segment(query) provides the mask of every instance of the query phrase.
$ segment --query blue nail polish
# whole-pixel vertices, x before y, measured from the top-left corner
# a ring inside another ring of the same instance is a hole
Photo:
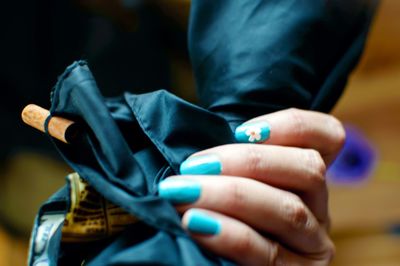
[[[159,196],[172,202],[173,203],[181,204],[186,203],[191,203],[196,201],[200,197],[201,191],[201,187],[199,182],[192,180],[186,179],[188,180],[182,179],[167,179],[159,183],[158,188]]]
[[[268,123],[264,122],[256,122],[254,123],[249,123],[243,124],[236,128],[235,133],[235,137],[238,142],[245,143],[258,143],[263,142],[269,138],[270,136],[270,127]]]
[[[195,156],[188,159],[181,164],[180,169],[180,173],[184,175],[219,175],[222,171],[222,165],[218,157],[214,155],[205,155],[201,156]]]
[[[194,233],[206,234],[213,235],[219,234],[221,230],[221,224],[219,221],[212,217],[202,212],[195,210],[190,210],[188,216],[188,222],[187,226],[188,230]]]

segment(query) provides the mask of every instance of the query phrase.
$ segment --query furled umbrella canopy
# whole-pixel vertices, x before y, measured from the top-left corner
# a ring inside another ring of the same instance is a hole
[[[69,144],[54,141],[60,153],[80,177],[68,176],[69,185],[59,191],[42,206],[35,223],[29,263],[70,264],[84,262],[89,265],[149,264],[186,265],[227,265],[232,263],[200,248],[181,228],[179,216],[171,204],[157,196],[157,183],[170,175],[177,174],[180,163],[194,152],[218,145],[234,142],[232,129],[242,122],[255,116],[290,107],[329,111],[340,95],[350,71],[355,65],[361,54],[376,1],[297,1],[291,0],[253,1],[228,1],[194,0],[192,4],[189,29],[189,48],[201,103],[201,107],[190,104],[163,90],[137,95],[127,93],[118,98],[104,99],[100,94],[93,76],[85,61],[74,62],[60,77],[52,93],[51,115],[64,117],[76,121],[80,126],[80,134]],[[97,220],[100,230],[89,230],[85,219],[94,213],[110,219]],[[113,214],[127,222],[111,220]],[[112,208],[120,208],[118,213],[113,212]]]

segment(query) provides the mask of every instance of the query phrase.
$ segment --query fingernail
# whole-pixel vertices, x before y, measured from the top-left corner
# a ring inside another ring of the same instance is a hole
[[[188,159],[181,164],[180,169],[180,173],[184,175],[217,175],[221,173],[222,171],[222,165],[218,157],[214,155],[204,155],[202,156],[195,156]]]
[[[196,201],[200,197],[201,191],[201,187],[199,182],[192,180],[186,179],[188,180],[182,179],[167,179],[159,183],[158,188],[159,196],[172,202],[173,203],[191,203]]]
[[[190,210],[188,214],[188,222],[187,226],[188,230],[194,233],[207,234],[212,235],[216,235],[220,233],[221,229],[221,222],[216,219],[202,212],[195,210]]]
[[[270,125],[266,122],[258,122],[254,123],[249,123],[243,124],[236,128],[235,133],[235,137],[238,142],[247,143],[257,143],[262,142],[266,140],[270,137]]]

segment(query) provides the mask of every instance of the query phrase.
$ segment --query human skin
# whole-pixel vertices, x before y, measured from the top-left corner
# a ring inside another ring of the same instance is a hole
[[[233,144],[220,146],[199,152],[190,157],[209,155],[217,156],[222,165],[221,175],[183,175],[170,177],[169,180],[190,180],[200,185],[201,193],[195,202],[174,205],[178,211],[183,214],[182,224],[199,244],[218,255],[225,257],[241,265],[328,265],[334,254],[334,245],[328,234],[330,222],[328,208],[328,193],[325,176],[326,168],[334,159],[340,150],[345,140],[345,132],[340,122],[333,116],[321,113],[296,109],[288,109],[252,119],[246,123],[265,121],[270,125],[271,136],[264,142],[257,144]],[[196,212],[204,213],[219,223],[220,229],[216,234],[205,234],[191,231],[188,225],[191,215]]]

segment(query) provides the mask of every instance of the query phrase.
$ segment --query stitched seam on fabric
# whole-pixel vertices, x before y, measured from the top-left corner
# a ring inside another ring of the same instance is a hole
[[[171,165],[170,160],[170,159],[166,158],[169,156],[165,156],[165,151],[161,148],[159,143],[158,142],[153,140],[153,136],[152,135],[148,133],[148,131],[144,125],[144,122],[139,118],[138,114],[134,108],[131,108],[131,109],[135,116],[137,120],[139,125],[142,129],[143,131],[157,148],[161,151],[166,159]],[[158,228],[168,233],[173,233],[174,235],[181,236],[186,236],[186,234],[182,232],[180,232],[174,229],[171,229],[164,225],[163,224],[161,225],[154,220],[154,222],[151,218],[147,220],[148,223],[156,228]],[[132,105],[129,106],[135,105],[138,106],[138,111],[139,113],[142,107],[141,105],[137,105],[137,101],[135,97]],[[126,102],[128,102],[125,97],[124,97]]]
[[[129,185],[130,184],[125,183],[121,183],[117,180],[112,179],[108,179],[110,182],[125,190],[129,189],[128,190],[128,192],[134,191],[134,188]],[[74,85],[76,86],[72,87],[70,97],[71,97],[71,101],[77,106],[79,106],[79,102],[77,101],[76,96],[73,92],[72,90],[73,90],[78,86]],[[89,125],[88,127],[93,133],[93,134],[98,142],[100,142],[100,141],[94,133],[91,127]],[[99,159],[98,155],[95,154],[97,153],[93,153],[95,158],[98,159]],[[86,82],[87,81],[92,81],[92,79],[83,80]],[[110,167],[109,164],[110,163],[107,163],[107,167]],[[80,84],[83,83],[82,81]],[[104,171],[103,168],[102,170]],[[90,141],[90,138],[89,139]],[[102,152],[103,154],[103,151]]]
[[[172,163],[173,160],[168,156],[166,151],[153,135],[145,124],[146,124],[141,118],[139,114],[141,110],[142,106],[143,105],[137,105],[137,101],[135,98],[134,102],[138,107],[138,112],[133,108],[132,109],[133,112],[139,124],[143,131],[148,137],[150,140],[157,148],[163,155],[164,157],[168,162],[171,167],[172,168],[173,168]]]
[[[150,225],[156,228],[164,229],[167,232],[172,233],[176,235],[185,235],[180,232],[176,232],[176,230],[168,230],[168,226],[160,226],[157,221],[153,219],[148,215],[144,215],[140,212],[138,212],[129,208],[125,209],[126,210],[130,213],[132,213],[136,216],[144,221]],[[112,182],[111,183],[116,185],[120,188],[124,190],[124,192],[130,194],[129,188],[132,192],[133,190],[129,185],[125,184],[121,184],[117,181],[108,179],[108,182]],[[72,92],[70,95],[72,103],[76,105],[78,104],[76,97]],[[74,170],[79,173],[83,171],[82,170],[80,166],[76,165],[73,166]],[[71,92],[77,87],[76,85],[72,87],[71,88]],[[115,203],[115,199],[110,199],[107,197],[111,202]],[[92,79],[86,79],[85,82],[90,81],[92,81]],[[115,204],[118,205],[119,207],[119,204]]]

